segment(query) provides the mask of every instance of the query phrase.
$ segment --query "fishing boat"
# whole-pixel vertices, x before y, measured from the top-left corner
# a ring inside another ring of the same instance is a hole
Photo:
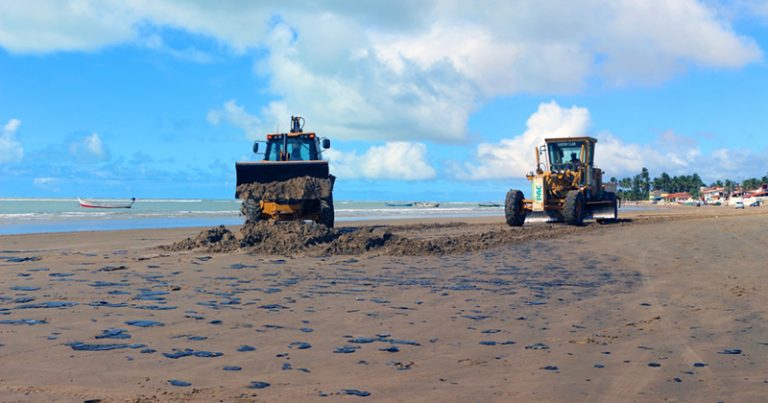
[[[479,203],[478,206],[481,207],[501,207],[501,204],[493,202],[487,202],[485,203]]]
[[[389,207],[413,207],[414,203],[412,202],[399,203],[395,202],[385,202],[385,205]]]
[[[427,208],[435,208],[439,207],[440,204],[435,202],[414,202],[413,205],[414,207]]]
[[[78,197],[78,201],[80,206],[84,208],[106,208],[110,209],[123,208],[131,208],[136,199],[132,197],[130,203],[124,204],[106,203],[98,202],[94,201],[84,200]]]

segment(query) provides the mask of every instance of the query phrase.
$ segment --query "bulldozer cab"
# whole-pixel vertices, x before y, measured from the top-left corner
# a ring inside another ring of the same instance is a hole
[[[264,157],[264,161],[312,161],[321,160],[318,148],[318,143],[315,133],[294,133],[284,134],[271,134],[267,136],[267,142]]]
[[[583,167],[588,168],[594,166],[594,150],[596,139],[589,137],[582,137],[580,138],[546,139],[547,153],[549,164],[549,170],[553,172],[561,172],[566,170],[577,171]]]

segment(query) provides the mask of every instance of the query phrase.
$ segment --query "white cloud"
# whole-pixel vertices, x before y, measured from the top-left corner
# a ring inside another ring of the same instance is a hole
[[[15,139],[15,134],[21,124],[21,120],[13,118],[8,121],[3,127],[3,131],[0,134],[0,164],[8,164],[21,162],[23,158],[24,152],[22,144]]]
[[[93,133],[74,140],[68,144],[68,150],[71,157],[80,162],[90,163],[93,162],[102,162],[109,159],[109,154],[100,137],[97,133]]]
[[[0,46],[17,53],[94,49],[120,43],[142,44],[176,56],[198,61],[207,61],[208,55],[193,48],[169,49],[160,35],[166,27],[212,38],[237,54],[257,49],[257,71],[269,80],[271,92],[280,99],[258,113],[262,122],[274,128],[276,109],[306,116],[313,129],[329,137],[400,140],[427,139],[449,142],[465,141],[468,117],[475,109],[493,97],[530,93],[555,95],[580,91],[593,84],[626,85],[661,82],[691,66],[737,68],[762,59],[762,51],[753,39],[736,33],[717,6],[695,0],[582,0],[577,2],[561,0],[526,0],[511,2],[470,2],[454,0],[376,2],[189,2],[166,0],[141,0],[98,2],[41,0],[34,2],[0,2]]]
[[[0,2],[0,45],[11,52],[20,53],[41,53],[53,51],[89,51],[132,40],[137,36],[134,25],[140,16],[132,9],[117,1],[104,2],[41,0],[32,2],[21,1],[17,2]]]
[[[436,171],[427,160],[427,146],[422,143],[400,142],[388,142],[381,146],[374,146],[359,155],[355,151],[349,152],[342,152],[332,149],[326,150],[323,155],[329,160],[331,173],[343,179],[379,179],[412,180],[430,179],[436,177]]]
[[[161,53],[167,54],[179,59],[199,63],[210,63],[214,61],[213,55],[190,46],[180,49],[173,48],[166,43],[160,35],[156,34],[152,34],[143,39],[143,46]]]
[[[540,104],[537,111],[531,115],[527,121],[527,128],[524,133],[516,137],[508,139],[503,139],[498,143],[482,143],[477,146],[475,157],[476,162],[469,162],[461,166],[454,167],[454,174],[460,179],[481,179],[523,177],[526,173],[535,169],[534,151],[536,147],[544,143],[545,137],[568,137],[586,135],[590,122],[590,115],[588,109],[579,107],[563,108],[553,101]]]
[[[57,192],[60,190],[58,185],[59,183],[58,179],[51,177],[34,177],[33,180],[33,185],[38,188],[48,191],[53,191]]]
[[[215,109],[210,111],[207,115],[207,121],[212,124],[217,125],[221,123],[227,123],[244,131],[250,139],[255,140],[263,137],[264,134],[261,125],[261,120],[257,117],[249,113],[241,106],[237,104],[235,100],[229,100],[223,105],[221,109]]]
[[[703,153],[696,139],[669,131],[662,133],[652,143],[644,144],[627,142],[606,131],[592,134],[587,131],[591,124],[589,111],[585,108],[575,106],[565,109],[553,101],[540,104],[538,110],[529,117],[526,131],[520,135],[493,143],[482,143],[478,145],[472,162],[454,163],[449,169],[455,178],[469,180],[513,178],[521,178],[535,169],[535,147],[544,144],[544,138],[561,137],[572,137],[590,135],[598,139],[595,154],[595,164],[606,172],[606,177],[623,177],[636,175],[644,166],[655,176],[665,172],[675,175],[698,173],[705,179],[742,178],[746,175],[762,175],[761,171],[768,163],[768,157],[754,150],[717,149],[709,153]]]
[[[19,119],[13,118],[12,118],[4,125],[3,130],[6,133],[15,133],[21,125],[21,121]]]

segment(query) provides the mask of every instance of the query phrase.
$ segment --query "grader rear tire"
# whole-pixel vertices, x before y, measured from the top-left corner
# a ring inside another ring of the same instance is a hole
[[[320,200],[320,224],[324,225],[328,228],[334,228],[335,215],[333,203],[333,199],[332,195],[324,200]]]
[[[508,225],[518,227],[524,224],[526,213],[523,207],[523,193],[515,188],[507,192],[505,203],[505,218]]]
[[[579,190],[572,190],[567,193],[565,204],[563,210],[563,217],[566,224],[579,226],[583,225],[586,207],[584,196]]]
[[[252,222],[256,222],[260,220],[262,211],[259,200],[252,199],[248,198],[249,199],[244,200],[241,207],[241,212],[246,218],[246,223]]]

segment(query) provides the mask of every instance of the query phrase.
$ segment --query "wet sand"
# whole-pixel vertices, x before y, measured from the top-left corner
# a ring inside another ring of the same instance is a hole
[[[557,224],[533,224],[511,229],[498,219],[448,220],[349,223],[344,226],[374,225],[414,244],[443,246],[414,252],[382,248],[355,255],[321,255],[299,251],[291,256],[271,256],[240,251],[218,254],[200,250],[172,252],[156,248],[197,234],[201,229],[182,229],[1,236],[0,246],[0,400],[7,401],[220,401],[355,401],[760,401],[768,391],[768,329],[765,325],[768,209],[672,208],[631,214],[624,223],[573,228]],[[452,245],[471,243],[473,248]]]

